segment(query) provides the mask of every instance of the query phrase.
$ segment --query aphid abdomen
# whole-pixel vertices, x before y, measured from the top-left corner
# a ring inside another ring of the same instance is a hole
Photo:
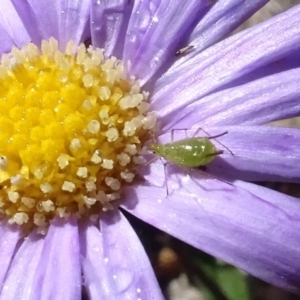
[[[208,139],[204,138],[190,138],[182,140],[173,143],[165,144],[164,147],[164,155],[165,159],[179,166],[184,167],[195,167],[202,166],[207,164],[214,159],[215,155],[217,151],[214,145]]]

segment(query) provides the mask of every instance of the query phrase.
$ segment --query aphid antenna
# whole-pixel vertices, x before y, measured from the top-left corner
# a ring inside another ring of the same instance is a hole
[[[218,143],[224,147],[226,149],[234,156],[234,154],[229,148],[219,141],[218,142],[217,138],[225,135],[228,134],[228,131],[226,131],[217,135],[212,136],[206,131],[203,128],[199,127],[193,135],[192,137],[194,138],[201,129],[208,137],[206,138],[211,139],[215,139],[217,143]],[[171,131],[171,135],[172,143],[174,140],[174,131],[184,130],[186,133],[187,129],[186,128],[184,129],[179,128],[177,129],[172,129]],[[216,155],[221,154],[225,153],[224,152],[216,153]],[[221,151],[223,150],[218,150]]]
[[[208,139],[215,139],[217,143],[218,143],[224,147],[226,149],[234,156],[234,154],[229,148],[219,141],[218,142],[217,138],[225,135],[228,134],[228,131],[224,131],[224,132],[217,135],[211,136],[213,135],[210,135],[207,131],[200,127],[199,127],[194,134],[193,137],[195,137],[197,133],[201,130],[208,136]],[[222,154],[221,152],[220,154]]]

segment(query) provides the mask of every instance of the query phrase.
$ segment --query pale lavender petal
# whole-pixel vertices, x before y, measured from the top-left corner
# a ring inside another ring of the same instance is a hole
[[[90,224],[81,224],[80,229],[80,245],[82,265],[82,269],[84,280],[83,284],[91,300],[96,299],[103,299],[110,294],[110,289],[106,275],[106,271],[103,265],[104,264],[103,247],[102,241],[101,234],[98,228],[94,224],[88,223]]]
[[[0,220],[0,259],[1,263],[0,274],[0,288],[2,289],[6,274],[16,249],[17,243],[19,241],[20,237],[20,229],[19,227],[14,225],[15,226],[8,225],[6,221],[2,220],[1,222]]]
[[[256,69],[261,68],[271,62],[279,59],[299,49],[300,45],[300,32],[299,19],[300,5],[292,9],[265,22],[227,39],[207,49],[185,63],[179,66],[172,75],[158,83],[161,88],[155,91],[152,100],[152,106],[154,110],[158,110],[162,119],[163,124],[169,123],[168,116],[172,116],[172,119],[178,120],[174,114],[193,102],[214,91],[234,80]]]
[[[31,294],[32,286],[37,267],[40,260],[43,247],[44,243],[44,238],[40,235],[32,232],[29,236],[25,238],[21,246],[18,250],[12,262],[2,288],[0,295],[0,300],[12,300],[17,299],[28,300],[32,299]]]
[[[224,150],[224,153],[216,157],[211,163],[206,166],[209,171],[221,177],[230,177],[253,181],[261,180],[268,181],[289,181],[300,182],[300,149],[299,145],[300,137],[300,130],[296,129],[270,126],[223,126],[221,127],[205,127],[204,129],[212,136],[220,134],[227,131],[228,133],[216,139],[211,140],[218,150]],[[197,129],[191,131],[179,130],[174,130],[174,140],[179,140],[193,136]],[[159,140],[163,143],[172,141],[172,134],[168,133],[160,136]],[[209,137],[201,130],[197,133],[197,137]]]
[[[15,44],[14,42],[3,27],[0,24],[0,34],[1,38],[0,49],[0,55],[5,52],[9,52],[11,49]]]
[[[17,11],[19,16],[22,21],[23,25],[26,29],[29,35],[31,40],[34,44],[39,45],[41,40],[42,40],[43,34],[37,20],[35,15],[31,7],[26,0],[11,0],[12,3],[15,7],[16,11]]]
[[[146,82],[162,65],[168,59],[171,54],[175,55],[181,41],[189,31],[194,22],[200,14],[202,9],[208,5],[208,0],[192,0],[182,3],[176,1],[162,0],[142,1],[140,0],[135,2],[127,33],[125,42],[123,59],[128,65],[130,73],[141,79],[142,83]]]
[[[167,196],[165,187],[143,186],[127,187],[124,192],[126,204],[122,206],[130,213],[156,227],[208,253],[226,261],[251,274],[268,282],[296,292],[300,292],[299,285],[300,277],[299,273],[300,265],[299,257],[300,241],[300,200],[272,191],[268,191],[264,194],[266,189],[262,188],[253,193],[242,186],[227,183],[207,177],[193,169],[194,170],[178,170],[168,181],[170,190]]]
[[[93,0],[91,8],[91,30],[92,42],[94,46],[104,48],[106,56],[111,56],[112,54],[118,57],[118,58],[122,58],[123,47],[127,28],[134,1],[122,0],[105,0],[103,1]]]
[[[59,10],[60,4],[63,1],[57,0],[46,0],[42,1],[38,0],[22,0],[27,1],[37,21],[37,26],[41,33],[42,38],[47,39],[51,37],[58,39],[59,37],[59,24],[58,24],[60,17],[61,11]]]
[[[235,29],[253,14],[270,1],[268,0],[224,0],[222,1],[217,1],[198,23],[194,30],[192,32],[189,38],[185,43],[194,46],[193,51],[189,51],[187,54],[180,57],[176,60],[174,64],[167,73],[171,74],[176,67],[182,63],[193,57],[200,52],[219,41]]]
[[[159,299],[163,299],[162,295],[148,258],[138,238],[130,225],[123,215],[117,211],[104,213],[101,216],[100,222],[101,234],[95,226],[89,225],[84,234],[84,244],[85,253],[83,253],[83,265],[86,287],[92,299]]]
[[[180,112],[175,117],[179,120],[173,126],[179,128],[188,128],[192,126],[237,125],[243,125],[262,124],[277,120],[283,119],[300,115],[300,105],[299,101],[300,95],[300,88],[299,84],[300,78],[300,68],[297,68],[258,79],[248,83],[211,94],[195,102],[184,109],[184,112]],[[171,127],[168,123],[165,130]]]
[[[40,300],[47,299],[59,299],[72,300],[81,299],[81,275],[79,245],[79,236],[77,223],[74,219],[67,221],[58,218],[53,221],[46,236],[42,253],[36,272],[33,285],[32,286],[32,299],[36,299]]]
[[[87,23],[89,21],[90,5],[91,7],[90,0],[74,0],[70,1],[59,1],[58,14],[58,27],[60,47],[64,49],[69,40],[73,40],[76,46],[82,41],[82,36]]]
[[[17,46],[20,47],[29,42],[30,38],[22,22],[11,1],[9,0],[1,0],[0,17],[0,23],[2,26],[6,31]],[[2,41],[2,35],[1,37],[1,43]]]

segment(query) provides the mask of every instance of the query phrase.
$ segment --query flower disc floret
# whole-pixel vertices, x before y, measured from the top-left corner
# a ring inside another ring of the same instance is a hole
[[[123,63],[114,57],[105,60],[103,50],[90,46],[86,48],[82,43],[77,49],[72,41],[68,43],[64,53],[59,51],[57,41],[52,38],[48,41],[42,41],[41,50],[33,44],[27,44],[21,49],[13,48],[11,53],[2,55],[0,70],[0,203],[1,212],[10,217],[10,223],[25,224],[34,224],[40,227],[46,227],[49,221],[56,215],[64,217],[74,213],[79,215],[86,214],[88,210],[93,213],[112,208],[111,201],[119,198],[122,184],[132,181],[139,159],[139,152],[144,141],[155,126],[156,121],[155,112],[148,112],[147,93],[140,91],[139,83],[134,77],[126,78]]]

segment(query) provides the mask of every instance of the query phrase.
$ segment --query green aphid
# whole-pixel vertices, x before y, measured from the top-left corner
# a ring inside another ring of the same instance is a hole
[[[187,138],[177,141],[165,144],[153,143],[149,149],[157,155],[164,158],[165,160],[174,164],[181,167],[197,167],[204,166],[214,160],[217,155],[223,154],[224,150],[217,150],[214,144],[210,140],[224,135],[229,132],[225,132],[215,136],[210,136],[206,138],[201,138],[197,137]]]

